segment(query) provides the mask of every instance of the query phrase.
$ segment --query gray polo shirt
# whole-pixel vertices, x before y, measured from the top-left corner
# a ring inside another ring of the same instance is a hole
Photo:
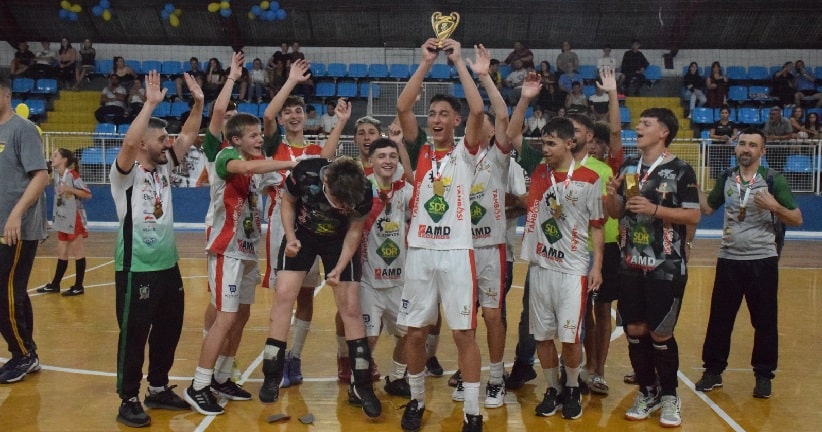
[[[8,121],[0,125],[0,172],[2,176],[0,183],[0,229],[5,226],[8,216],[23,194],[30,181],[31,176],[36,170],[47,170],[42,141],[35,126],[32,122],[14,114]],[[46,237],[45,224],[42,202],[31,206],[22,217],[21,240],[40,240]]]

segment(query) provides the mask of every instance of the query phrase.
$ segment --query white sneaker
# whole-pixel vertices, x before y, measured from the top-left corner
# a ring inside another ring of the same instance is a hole
[[[453,401],[461,402],[465,400],[465,392],[462,380],[459,380],[458,383],[451,396]]]
[[[486,387],[486,398],[484,404],[486,408],[498,408],[504,406],[504,397],[506,393],[505,387],[503,383],[497,384],[492,384],[488,383]]]
[[[680,399],[676,396],[667,395],[661,397],[661,408],[660,425],[664,427],[679,427],[681,424],[681,417],[680,413],[681,409],[681,404]]]
[[[645,420],[654,412],[660,408],[660,403],[659,392],[657,388],[648,388],[648,395],[646,396],[639,390],[636,396],[633,405],[625,414],[625,418],[629,420]]]

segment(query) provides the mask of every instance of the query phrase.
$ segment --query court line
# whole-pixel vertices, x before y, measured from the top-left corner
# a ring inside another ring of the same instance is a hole
[[[110,264],[114,263],[114,260],[110,260],[104,263],[94,266],[86,270],[87,273],[101,268],[109,265]],[[45,294],[49,293],[37,293],[36,290],[38,288],[32,288],[27,291],[30,293],[30,296],[40,295]],[[63,278],[64,279],[76,276],[76,272],[72,274],[68,275]],[[95,285],[89,285],[88,287],[97,286]]]

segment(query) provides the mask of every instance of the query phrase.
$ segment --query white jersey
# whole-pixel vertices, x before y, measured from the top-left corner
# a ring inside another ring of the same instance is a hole
[[[519,196],[527,192],[524,169],[514,160],[509,157],[509,164],[507,192]],[[519,217],[507,219],[506,226],[506,261],[514,262],[514,254],[515,242],[517,238],[517,230]]]
[[[373,176],[368,177],[372,181],[373,203],[370,212],[365,221],[361,252],[362,262],[362,282],[378,289],[394,287],[403,285],[404,281],[403,271],[405,262],[407,229],[410,216],[410,206],[413,193],[413,186],[402,180],[398,180],[392,183],[390,192],[381,191],[378,186],[374,183]]]
[[[573,171],[570,181],[565,182],[568,173],[554,171],[552,175],[549,168],[543,163],[533,172],[528,200],[528,211],[523,240],[521,258],[547,269],[552,269],[563,273],[582,276],[587,275],[590,261],[587,245],[589,225],[603,227],[605,220],[602,207],[602,190],[599,177],[594,171],[584,167],[578,167]]]
[[[81,200],[71,193],[67,193],[59,194],[59,188],[61,185],[68,188],[89,191],[78,172],[67,168],[62,175],[58,174],[56,169],[53,174],[54,178],[54,201],[53,222],[52,226],[56,231],[68,234],[75,234],[77,217],[78,213],[84,228],[87,227],[87,217]]]
[[[470,202],[470,212],[474,247],[480,247],[504,244],[506,231],[505,203],[510,157],[496,145],[492,145],[485,149],[480,151],[476,158],[473,182],[469,196]]]

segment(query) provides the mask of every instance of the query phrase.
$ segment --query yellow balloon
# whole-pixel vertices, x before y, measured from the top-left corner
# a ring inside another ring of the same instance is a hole
[[[180,24],[179,17],[176,15],[173,14],[169,16],[169,22],[172,27],[178,27]]]
[[[208,11],[214,13],[216,13],[220,8],[220,3],[214,2],[208,4]]]
[[[69,11],[71,10],[71,3],[67,0],[63,0],[60,4],[62,9]]]
[[[29,117],[30,111],[28,106],[24,103],[21,103],[17,105],[15,109],[15,113],[21,117],[28,119]]]
[[[267,10],[269,9],[270,5],[269,1],[265,0],[263,0],[259,5],[262,10]]]
[[[39,125],[35,125],[37,129],[40,136],[42,137],[43,133],[43,132]]]
[[[82,12],[82,6],[78,4],[75,4],[70,7],[71,12],[78,13]]]
[[[230,7],[230,2],[228,1],[223,0],[220,4],[220,8],[223,9],[229,9]]]
[[[179,9],[175,9],[175,12],[174,10],[173,15],[175,15],[179,17],[180,15],[181,17],[182,11],[182,10],[178,8]]]
[[[112,17],[111,13],[109,9],[107,9],[103,11],[102,17],[105,22],[110,21]]]
[[[247,14],[248,19],[253,21],[256,18],[253,13],[249,11]]]

